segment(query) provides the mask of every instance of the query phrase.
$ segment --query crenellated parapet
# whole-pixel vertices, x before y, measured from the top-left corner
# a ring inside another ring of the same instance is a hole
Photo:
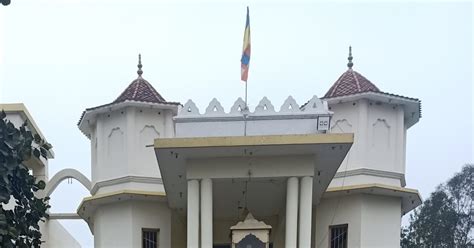
[[[327,132],[329,129],[330,119],[333,113],[329,111],[327,103],[315,96],[302,106],[300,106],[293,97],[289,96],[277,111],[275,107],[267,97],[262,98],[253,111],[247,109],[244,101],[240,97],[235,101],[230,110],[226,111],[219,101],[214,97],[202,114],[192,99],[187,101],[174,119],[176,124],[176,137],[226,136],[247,135],[260,135],[297,134],[318,133]],[[212,127],[207,124],[213,122]]]
[[[239,97],[234,103],[229,112],[226,112],[220,102],[215,98],[211,101],[203,114],[201,114],[195,103],[191,100],[188,100],[180,111],[175,119],[179,120],[180,118],[194,117],[203,118],[220,116],[221,117],[232,117],[237,116],[241,117],[244,113],[249,116],[284,115],[315,115],[313,114],[322,115],[332,115],[332,112],[328,108],[327,102],[324,101],[315,96],[309,101],[301,107],[292,96],[289,96],[282,105],[278,111],[267,97],[263,97],[255,108],[253,112],[245,109],[245,103],[242,98]]]

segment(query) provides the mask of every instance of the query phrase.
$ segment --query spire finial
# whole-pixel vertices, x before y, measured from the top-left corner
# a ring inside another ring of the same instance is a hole
[[[349,48],[349,54],[348,61],[349,61],[347,65],[349,69],[351,69],[353,65],[352,58],[353,60],[352,53],[352,49],[350,45]]]
[[[139,54],[139,56],[138,69],[137,73],[141,78],[142,73],[143,75],[142,67],[141,58],[141,54]]]

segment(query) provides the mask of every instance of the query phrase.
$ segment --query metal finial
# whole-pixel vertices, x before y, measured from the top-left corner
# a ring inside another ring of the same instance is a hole
[[[348,61],[349,61],[347,65],[349,69],[351,69],[353,65],[352,58],[353,60],[352,53],[352,49],[350,45],[349,48],[349,54]]]
[[[138,70],[137,72],[140,77],[143,73],[142,68],[141,58],[141,54],[139,54]]]

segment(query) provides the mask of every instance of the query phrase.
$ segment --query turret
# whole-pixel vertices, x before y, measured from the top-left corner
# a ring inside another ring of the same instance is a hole
[[[130,83],[128,87],[112,102],[104,105],[86,109],[83,113],[78,124],[79,128],[91,141],[91,174],[93,187],[91,194],[115,191],[119,189],[135,190],[150,189],[150,184],[153,185],[151,189],[163,191],[157,162],[152,147],[146,147],[152,145],[155,138],[162,137],[174,137],[173,117],[178,111],[179,103],[166,101],[143,76],[141,57],[139,54],[138,77]]]
[[[405,186],[406,131],[417,122],[421,116],[421,100],[383,92],[369,80],[353,69],[352,52],[349,47],[348,68],[337,80],[327,92],[323,99],[327,101],[330,109],[334,114],[331,123],[331,133],[354,133],[354,143],[350,151],[341,165],[333,181],[333,186],[341,186],[342,178],[346,178],[344,185],[358,184],[379,183],[397,186]]]

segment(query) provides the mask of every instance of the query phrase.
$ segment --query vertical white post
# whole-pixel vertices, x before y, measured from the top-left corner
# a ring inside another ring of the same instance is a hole
[[[213,197],[212,179],[202,179],[201,182],[201,248],[213,248],[213,201],[212,197]]]
[[[301,179],[300,184],[300,191],[299,214],[299,220],[298,243],[298,248],[306,248],[311,247],[311,237],[312,203],[313,181],[313,177],[306,176]]]
[[[187,203],[187,248],[199,248],[199,180],[188,180]]]
[[[286,215],[285,238],[285,248],[297,248],[297,231],[298,209],[298,178],[294,177],[290,177],[287,181],[287,186],[286,209]]]

